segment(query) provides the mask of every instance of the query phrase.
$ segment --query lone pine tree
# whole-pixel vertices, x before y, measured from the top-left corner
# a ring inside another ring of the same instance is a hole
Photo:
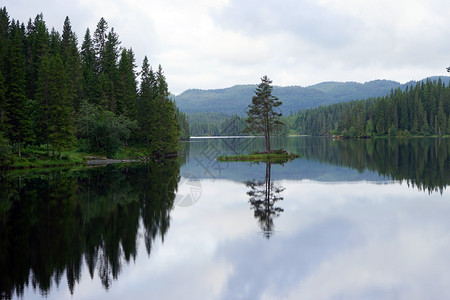
[[[272,95],[273,86],[271,86],[272,82],[266,75],[261,78],[261,82],[255,90],[255,96],[252,97],[252,103],[248,106],[247,117],[246,121],[247,125],[245,132],[258,133],[264,133],[266,148],[266,152],[271,152],[270,134],[277,129],[278,129],[284,124],[279,120],[282,114],[274,110],[283,103],[278,98]]]

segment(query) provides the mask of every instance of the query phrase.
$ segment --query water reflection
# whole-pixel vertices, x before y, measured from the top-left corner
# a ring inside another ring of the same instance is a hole
[[[335,141],[327,137],[294,137],[282,138],[276,137],[271,141],[275,148],[283,148],[291,152],[300,154],[301,158],[285,165],[284,170],[280,174],[280,180],[285,179],[292,180],[307,179],[321,181],[357,181],[361,180],[382,181],[389,179],[404,181],[410,186],[429,193],[436,192],[442,193],[445,188],[450,184],[450,138],[392,138],[354,139]],[[233,155],[237,153],[250,153],[263,147],[264,139],[252,138],[254,139],[213,139],[195,140],[191,145],[189,160],[183,171],[194,174],[199,178],[228,179],[239,181],[244,181],[254,177],[254,172],[262,172],[257,168],[244,168],[238,164],[220,164],[220,170],[214,158],[220,155]]]
[[[281,215],[279,214],[284,211],[283,208],[275,206],[277,202],[284,199],[279,195],[285,189],[280,186],[274,186],[274,184],[271,180],[271,167],[272,163],[266,163],[265,177],[264,181],[248,181],[244,184],[251,189],[247,193],[250,197],[249,202],[254,212],[254,217],[257,219],[261,229],[265,238],[269,239],[274,231],[274,226],[273,219]]]
[[[85,170],[64,169],[0,174],[0,298],[19,296],[39,298],[33,290],[54,299],[71,298],[146,299],[150,290],[157,299],[171,299],[300,298],[334,299],[339,298],[448,298],[446,280],[449,276],[450,262],[446,257],[450,247],[448,235],[450,229],[448,191],[442,192],[450,182],[450,148],[448,139],[388,139],[333,141],[327,138],[301,138],[277,139],[276,146],[301,154],[301,158],[284,165],[235,163],[221,165],[222,171],[209,178],[199,161],[205,162],[217,152],[226,153],[228,145],[220,141],[196,142],[184,150],[187,163],[181,170],[200,178],[203,197],[193,206],[174,209],[175,191],[181,188],[179,163],[175,161],[138,166],[114,166]],[[264,240],[254,233],[260,229],[268,239],[277,228],[276,239]],[[398,182],[404,181],[431,194],[417,192]],[[235,145],[245,147],[243,139]]]
[[[124,264],[136,259],[139,224],[142,219],[144,241],[149,256],[154,242],[159,236],[162,241],[170,225],[170,213],[172,209],[179,171],[179,162],[172,160],[160,164],[152,163],[144,166],[111,166],[80,171],[62,170],[54,170],[36,174],[30,173],[21,175],[3,174],[0,178],[0,188],[2,192],[0,198],[0,288],[1,298],[11,298],[15,294],[20,297],[29,285],[46,295],[55,285],[59,286],[65,273],[70,292],[73,293],[76,285],[80,280],[83,260],[87,266],[91,279],[96,273],[105,289],[110,288],[114,280],[118,278]]]
[[[376,172],[382,176],[401,181],[405,181],[408,185],[424,191],[442,193],[446,186],[450,184],[450,139],[434,138],[381,138],[364,140],[358,139],[354,139],[338,141],[333,141],[329,139],[320,139],[320,146],[315,149],[311,147],[304,147],[303,154],[306,159],[318,160],[329,164],[351,168],[363,172],[367,170]]]

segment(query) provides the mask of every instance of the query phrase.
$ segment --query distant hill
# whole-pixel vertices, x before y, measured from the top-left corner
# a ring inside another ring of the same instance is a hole
[[[412,81],[405,84],[388,80],[376,80],[365,83],[349,82],[325,82],[307,87],[294,86],[282,87],[274,86],[273,95],[277,96],[283,103],[281,107],[284,115],[291,113],[295,113],[300,110],[325,105],[354,100],[360,100],[372,97],[384,96],[390,93],[391,90],[399,88],[404,89],[408,86],[415,85],[416,81]],[[229,88],[209,90],[191,89],[184,92],[174,98],[178,107],[181,111],[186,113],[217,112],[225,114],[231,114],[244,115],[251,100],[257,85],[237,85]],[[448,85],[450,81],[450,77],[446,76],[440,78]],[[430,77],[431,80],[437,80],[439,77]]]

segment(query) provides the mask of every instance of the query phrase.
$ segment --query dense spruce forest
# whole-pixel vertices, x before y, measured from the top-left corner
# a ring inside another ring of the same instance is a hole
[[[313,135],[330,135],[334,134],[352,137],[388,136],[407,136],[412,135],[423,136],[436,135],[440,136],[450,134],[450,86],[447,86],[439,79],[432,81],[420,82],[403,90],[399,89],[394,90],[387,96],[320,107],[299,112],[291,128],[300,134]]]
[[[166,79],[161,66],[154,70],[145,56],[140,72],[136,72],[135,55],[132,49],[122,47],[117,33],[102,17],[93,32],[87,29],[80,46],[77,36],[72,30],[70,18],[66,17],[61,34],[54,29],[48,30],[42,14],[37,15],[34,20],[29,19],[27,25],[10,18],[6,8],[0,9],[0,160],[11,160],[11,152],[20,157],[27,148],[44,148],[48,156],[61,156],[61,150],[77,150],[102,154],[113,157],[119,148],[130,145],[145,147],[147,153],[162,154],[176,152],[178,139],[189,137],[189,130],[186,116],[178,111],[170,96]]]

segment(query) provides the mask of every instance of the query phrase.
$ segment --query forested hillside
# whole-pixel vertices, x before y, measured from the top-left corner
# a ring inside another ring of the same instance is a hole
[[[353,82],[326,82],[307,87],[294,86],[286,87],[282,87],[274,86],[273,93],[284,103],[280,108],[284,115],[288,115],[292,113],[296,113],[300,110],[359,99],[366,99],[372,97],[386,96],[393,89],[395,90],[399,88],[403,90],[414,82],[403,84],[394,81],[382,80],[375,80],[364,84]],[[207,90],[188,90],[179,95],[174,98],[181,111],[186,113],[217,112],[230,115],[234,114],[244,116],[251,99],[253,96],[256,85],[238,85],[233,87],[223,89]],[[446,83],[450,82],[450,77],[443,77],[442,81]]]
[[[244,118],[234,115],[231,116],[226,114],[220,113],[193,113],[188,115],[190,132],[192,136],[229,136],[244,135],[243,131],[245,127],[245,122]]]
[[[42,14],[37,15],[34,20],[30,19],[26,25],[9,17],[7,10],[3,7],[0,11],[0,158],[5,159],[12,151],[20,157],[27,146],[45,147],[48,156],[60,154],[62,150],[77,149],[113,156],[119,148],[130,144],[146,146],[149,153],[166,153],[176,151],[177,143],[182,133],[189,134],[188,128],[180,128],[180,124],[187,126],[186,116],[177,112],[175,105],[169,98],[169,90],[161,65],[154,71],[145,56],[140,72],[140,83],[138,83],[134,52],[131,48],[122,47],[117,33],[102,17],[93,32],[87,29],[80,46],[77,36],[72,30],[70,18],[66,17],[61,33],[54,29],[48,30]]]
[[[432,81],[420,82],[403,90],[399,88],[393,91],[387,96],[320,107],[299,112],[293,125],[292,129],[301,134],[316,135],[328,135],[333,134],[356,137],[389,135],[393,136],[422,135],[445,135],[450,134],[450,86],[446,86],[441,79]]]

